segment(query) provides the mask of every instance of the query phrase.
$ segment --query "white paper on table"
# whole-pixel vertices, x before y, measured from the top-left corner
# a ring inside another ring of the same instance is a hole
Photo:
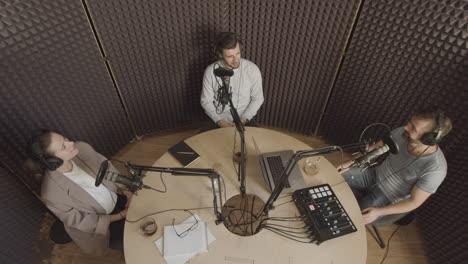
[[[183,264],[189,260],[191,258],[196,255],[196,253],[194,254],[190,254],[182,256],[168,257],[164,257],[167,263],[168,264]],[[159,250],[162,256],[163,252],[163,237],[161,237],[154,242],[156,246]],[[210,244],[216,239],[209,230],[210,229],[206,228],[208,245]],[[196,221],[192,218],[194,217],[190,217],[183,222],[184,223],[193,223]],[[201,221],[201,218],[196,214],[195,213],[195,218],[199,221]]]
[[[176,256],[200,253],[203,253],[208,251],[207,235],[206,230],[206,222],[199,222],[195,224],[191,223],[184,223],[182,224],[165,226],[164,228],[163,253],[164,256]],[[183,237],[178,235],[184,232],[186,232]]]

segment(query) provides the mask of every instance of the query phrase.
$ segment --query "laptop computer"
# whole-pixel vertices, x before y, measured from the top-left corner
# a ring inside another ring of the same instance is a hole
[[[254,138],[252,137],[257,156],[260,166],[263,177],[271,193],[278,184],[283,171],[287,164],[287,163],[294,153],[292,150],[288,150],[265,153],[261,153],[256,142]],[[296,163],[291,173],[288,178],[288,181],[285,186],[282,192],[292,192],[298,189],[304,188],[305,186],[304,180],[297,163]]]

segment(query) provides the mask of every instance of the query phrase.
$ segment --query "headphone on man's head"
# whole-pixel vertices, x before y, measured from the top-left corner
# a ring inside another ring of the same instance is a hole
[[[46,134],[51,133],[51,131],[45,129],[41,129],[34,132],[31,138],[28,152],[31,157],[32,158],[41,164],[41,165],[49,170],[54,171],[63,164],[63,160],[59,158],[50,155],[46,153],[41,144],[40,138]]]
[[[217,37],[214,47],[214,52],[216,60],[223,60],[222,50],[221,45],[223,41],[227,38],[231,38],[236,40],[237,44],[238,42],[241,50],[242,52],[243,46],[243,41],[238,34],[231,32],[221,32]]]
[[[420,141],[425,145],[433,146],[434,145],[439,144],[443,137],[442,134],[445,124],[445,117],[444,113],[440,111],[438,114],[437,119],[437,127],[435,131],[431,132],[427,132],[421,137]]]

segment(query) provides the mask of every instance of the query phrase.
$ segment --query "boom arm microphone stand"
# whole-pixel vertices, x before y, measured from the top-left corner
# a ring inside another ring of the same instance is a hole
[[[209,177],[211,181],[212,187],[213,199],[213,203],[214,213],[216,217],[215,223],[218,224],[224,221],[222,214],[217,209],[223,205],[220,179],[220,175],[214,170],[210,169],[186,168],[173,168],[163,167],[145,166],[132,164],[128,162],[125,165],[129,170],[132,175],[141,178],[143,172],[150,171],[165,173],[169,173],[176,176],[202,176]],[[216,193],[215,182],[215,178],[217,181],[217,189],[218,193]],[[219,206],[218,204],[218,200],[217,196],[219,196]]]
[[[279,183],[275,188],[269,198],[260,212],[260,215],[256,217],[260,219],[268,215],[268,212],[274,208],[273,204],[277,199],[280,194],[283,190],[291,173],[295,166],[298,161],[304,158],[328,154],[338,151],[349,150],[358,148],[361,149],[367,148],[368,142],[364,141],[364,142],[355,143],[347,145],[340,146],[333,146],[310,150],[304,150],[295,152],[288,162],[286,166],[281,175]],[[259,225],[257,228],[256,232],[260,231],[261,226]]]
[[[245,134],[244,136],[245,129],[243,125],[237,110],[234,105],[232,101],[232,95],[229,88],[229,78],[235,73],[232,69],[221,67],[214,69],[214,75],[222,79],[222,86],[219,88],[221,92],[221,96],[220,101],[224,109],[225,105],[229,104],[230,108],[230,112],[237,130],[239,133],[241,141],[241,155],[239,164],[238,169],[238,180],[240,183],[240,191],[243,197],[245,196],[246,190],[245,184],[246,180],[246,166],[245,143]]]
[[[245,195],[246,191],[246,164],[245,141],[245,128],[238,114],[237,110],[234,106],[231,98],[229,99],[230,111],[237,130],[240,136],[241,144],[241,155],[239,164],[238,169],[238,179],[240,182],[240,191],[243,197]]]
[[[220,100],[223,107],[227,104],[229,104],[231,116],[238,132],[239,132],[241,148],[239,165],[238,166],[238,179],[240,183],[240,193],[229,198],[223,206],[222,209],[222,215],[224,224],[228,230],[235,234],[243,236],[249,236],[254,234],[258,224],[257,213],[259,209],[261,209],[264,203],[260,198],[252,194],[246,194],[246,163],[245,132],[245,128],[235,107],[232,101],[232,96],[229,92],[229,79],[234,73],[232,69],[220,67],[214,70],[214,74],[218,77],[222,78],[224,84],[219,88],[221,96]]]

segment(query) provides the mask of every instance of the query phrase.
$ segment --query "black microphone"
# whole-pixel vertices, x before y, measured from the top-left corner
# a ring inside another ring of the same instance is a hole
[[[96,187],[100,185],[101,184],[103,179],[104,179],[127,186],[131,191],[135,191],[143,188],[150,189],[152,188],[148,186],[143,184],[141,180],[137,179],[132,179],[123,175],[109,171],[108,170],[108,160],[106,160],[101,163],[100,168],[96,177],[95,184]]]
[[[229,77],[233,76],[234,72],[232,69],[221,67],[217,67],[219,68],[214,69],[214,72],[215,76],[222,78],[225,77]]]
[[[399,148],[398,146],[390,135],[387,135],[382,138],[384,145],[377,148],[371,151],[356,159],[350,167],[367,167],[371,166],[374,160],[378,157],[390,151],[390,153],[395,154],[399,153]]]
[[[214,75],[221,78],[223,83],[223,85],[218,91],[218,99],[219,101],[222,105],[224,111],[224,106],[228,104],[230,99],[231,99],[231,94],[229,93],[230,81],[230,77],[233,76],[234,72],[232,69],[221,67],[217,67],[219,68],[214,69]]]

